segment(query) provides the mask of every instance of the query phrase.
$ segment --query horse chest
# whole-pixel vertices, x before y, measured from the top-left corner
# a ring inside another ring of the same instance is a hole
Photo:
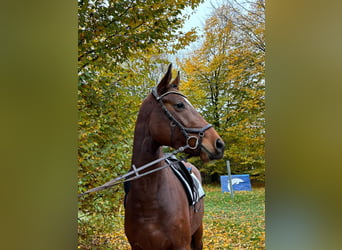
[[[178,188],[162,185],[158,187],[153,187],[146,185],[141,185],[139,191],[134,192],[133,189],[129,194],[134,202],[129,202],[129,212],[135,219],[138,223],[143,225],[156,223],[158,224],[162,223],[167,225],[168,224],[176,224],[180,222],[178,221],[184,219],[188,213],[188,207],[183,205],[187,203],[187,199],[182,189],[180,193]],[[175,217],[174,214],[180,215]]]

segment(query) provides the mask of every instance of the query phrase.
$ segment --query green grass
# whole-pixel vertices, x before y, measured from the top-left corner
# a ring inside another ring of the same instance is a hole
[[[234,198],[232,199],[229,193],[222,193],[219,186],[205,186],[206,195],[205,200],[204,233],[204,249],[210,250],[215,249],[265,249],[265,192],[264,188],[257,188],[252,191],[242,191],[234,193]]]
[[[209,185],[204,185],[204,189],[206,193],[205,199],[204,232],[203,243],[204,241],[204,250],[225,249],[265,249],[265,192],[264,188],[253,188],[253,191],[244,191],[236,192],[233,200],[229,193],[222,193],[219,186]],[[94,248],[78,247],[81,249],[113,249],[126,250],[130,248],[124,233],[123,218],[123,207],[116,214],[116,222],[114,226],[114,230],[110,233],[103,234],[95,233],[97,238],[93,238],[94,244],[99,246]]]

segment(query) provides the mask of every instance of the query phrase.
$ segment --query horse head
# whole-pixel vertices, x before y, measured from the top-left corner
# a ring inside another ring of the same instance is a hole
[[[201,160],[205,162],[216,159],[222,159],[225,145],[222,139],[215,130],[195,109],[188,100],[185,95],[179,92],[180,77],[179,72],[176,78],[172,82],[172,65],[170,64],[167,72],[157,86],[153,88],[151,96],[152,102],[158,102],[160,105],[153,105],[150,115],[149,128],[151,136],[160,144],[177,148],[188,145],[185,153],[196,156],[200,156]]]

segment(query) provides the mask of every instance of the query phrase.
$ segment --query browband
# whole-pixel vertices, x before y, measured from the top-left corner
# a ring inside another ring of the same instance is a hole
[[[156,99],[158,101],[164,97],[169,94],[176,94],[181,96],[185,98],[187,98],[186,96],[178,92],[174,91],[170,91],[163,94],[159,96],[157,91],[157,87],[153,87],[152,89],[152,93]]]

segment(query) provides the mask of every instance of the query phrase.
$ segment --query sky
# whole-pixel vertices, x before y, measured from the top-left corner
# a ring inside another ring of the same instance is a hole
[[[206,0],[196,8],[194,12],[191,16],[186,22],[183,28],[183,31],[188,31],[192,28],[196,27],[200,28],[200,29],[204,27],[205,21],[208,16],[209,16],[210,12],[210,0]],[[187,9],[187,13],[191,13],[192,9],[191,11],[190,7],[188,11]]]
[[[192,28],[194,27],[198,27],[200,29],[198,30],[203,29],[206,20],[209,16],[211,13],[213,9],[212,5],[217,6],[219,5],[217,4],[224,1],[222,0],[205,0],[204,2],[199,5],[191,16],[186,22],[184,26],[183,31],[188,31]],[[188,12],[191,13],[191,9],[189,8]]]
[[[204,0],[204,2],[199,5],[193,12],[190,7],[185,13],[187,13],[191,14],[190,18],[186,21],[182,30],[184,32],[190,31],[192,27],[193,28],[197,27],[197,30],[199,35],[203,33],[203,31],[206,19],[209,17],[213,9],[212,5],[216,6],[220,5],[217,3],[221,3],[225,0]],[[185,48],[185,49],[178,51],[176,55],[172,56],[170,58],[173,63],[175,63],[175,58],[180,58],[184,56],[195,47],[197,46],[200,40],[196,40],[198,41],[194,42]]]

